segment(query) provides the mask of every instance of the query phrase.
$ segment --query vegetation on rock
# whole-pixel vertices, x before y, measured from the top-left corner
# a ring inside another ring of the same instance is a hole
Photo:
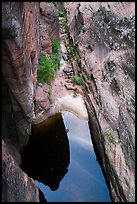
[[[55,75],[55,71],[60,67],[60,58],[59,54],[60,44],[59,40],[57,38],[53,38],[52,41],[52,55],[50,56],[46,56],[43,54],[40,55],[39,64],[38,63],[37,79],[38,83],[40,82],[44,82],[50,84]]]
[[[59,13],[59,17],[65,17],[65,15],[63,11],[60,11]]]
[[[103,134],[103,136],[107,137],[107,138],[109,142],[114,144],[115,143],[114,134],[111,133],[113,132],[108,131],[104,131]]]
[[[83,84],[83,78],[80,76],[74,75],[76,76],[72,76],[71,79],[74,84],[81,85]]]

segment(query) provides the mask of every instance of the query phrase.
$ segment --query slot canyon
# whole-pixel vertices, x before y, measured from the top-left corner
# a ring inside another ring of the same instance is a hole
[[[48,202],[52,201],[95,202],[135,202],[135,2],[2,2],[2,202]],[[48,187],[47,191],[43,190]]]

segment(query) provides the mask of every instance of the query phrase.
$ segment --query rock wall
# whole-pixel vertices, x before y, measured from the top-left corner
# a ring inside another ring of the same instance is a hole
[[[59,39],[59,24],[58,9],[54,6],[53,2],[40,2],[40,55],[42,54],[46,56],[50,56],[52,53],[52,40],[55,38]],[[47,110],[51,107],[50,106],[49,94],[51,87],[46,84],[45,83],[46,87],[44,91],[43,85],[45,85],[40,83],[37,87],[35,105],[35,114],[37,119],[37,115],[41,113],[42,110]]]
[[[16,162],[8,151],[8,149],[6,144],[3,140],[2,142],[2,185],[2,202],[39,202],[39,192],[37,188],[33,179],[29,177],[21,170]]]
[[[31,126],[32,122],[35,117],[34,108],[34,102],[36,91],[36,84],[37,70],[39,46],[39,2],[3,2],[2,5],[2,137],[4,140],[2,146],[2,202],[39,202],[39,193],[34,181],[25,174],[19,167],[21,161],[19,153],[22,149],[27,143],[31,132]]]
[[[46,202],[43,193],[37,188],[33,179],[23,172],[20,168],[21,163],[22,163],[20,154],[28,143],[31,133],[32,123],[34,122],[36,113],[35,114],[36,98],[36,85],[38,61],[40,53],[42,51],[46,54],[51,54],[52,52],[51,40],[54,36],[59,37],[59,28],[58,13],[53,3],[35,2],[3,2],[2,5],[2,139],[2,193],[2,202]]]
[[[130,202],[135,200],[135,129],[134,125],[135,119],[135,58],[135,2],[66,2],[64,4],[67,15],[67,22],[70,35],[79,57],[78,64],[78,73],[82,75],[85,82],[85,99],[89,115],[89,124],[93,138],[95,147],[99,155],[98,159],[101,165],[103,170],[114,201]],[[2,5],[2,135],[3,139],[2,160],[2,196],[3,202],[20,202],[24,201],[39,202],[38,191],[33,180],[26,175],[19,167],[21,161],[19,153],[27,143],[31,132],[31,127],[32,123],[35,118],[34,103],[36,96],[36,82],[39,50],[47,54],[52,54],[51,38],[55,36],[59,37],[58,13],[52,3],[42,2],[3,2]],[[41,14],[41,20],[39,14],[39,10]]]
[[[51,55],[52,53],[52,39],[56,37],[57,38],[59,38],[59,24],[58,11],[57,9],[52,2],[41,2],[40,5],[40,34],[41,48],[40,52],[46,55]]]
[[[3,2],[2,7],[2,84],[2,92],[3,96],[2,107],[2,133],[4,138],[7,137],[13,140],[19,150],[24,144],[26,144],[31,133],[31,125],[32,121],[35,116],[34,111],[34,101],[36,89],[37,66],[38,62],[39,40],[39,3],[32,2],[28,3],[26,2],[22,3],[10,2]]]
[[[79,76],[80,74],[83,78],[85,83],[85,98],[89,114],[89,124],[93,138],[94,145],[98,153],[98,159],[101,165],[109,187],[113,201],[118,202],[130,202],[135,201],[135,2],[65,2],[64,6],[66,14],[68,30],[74,46],[77,55],[73,55],[73,60],[77,59]]]

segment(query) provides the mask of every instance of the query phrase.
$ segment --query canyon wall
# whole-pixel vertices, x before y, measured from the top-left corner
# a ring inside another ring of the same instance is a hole
[[[33,179],[31,178],[19,168],[19,166],[15,159],[12,157],[11,152],[11,146],[9,149],[4,141],[2,141],[2,202],[39,202],[39,192]],[[9,150],[10,148],[10,152]]]
[[[21,161],[19,153],[22,149],[27,143],[31,132],[31,128],[32,122],[35,117],[34,108],[34,104],[36,89],[36,83],[38,59],[39,45],[39,2],[3,2],[2,5],[2,136],[3,140],[2,147],[2,202],[39,202],[39,194],[34,181],[25,174],[19,167]]]
[[[51,40],[55,37],[59,38],[59,26],[58,11],[54,4],[49,2],[3,2],[2,5],[2,202],[46,202],[43,193],[37,188],[33,179],[31,178],[20,169],[21,163],[21,154],[28,143],[32,129],[32,125],[35,120],[37,99],[36,85],[37,79],[37,70],[40,53],[47,55],[52,53],[52,49]]]
[[[41,45],[40,52],[46,55],[51,55],[52,53],[52,39],[56,37],[57,38],[59,38],[59,25],[58,10],[54,5],[52,2],[41,2],[40,5],[40,39]]]
[[[84,78],[84,86],[85,100],[89,115],[89,124],[93,138],[94,146],[98,153],[97,158],[103,170],[108,186],[110,187],[112,199],[116,202],[128,202],[135,201],[135,124],[135,42],[135,2],[65,2],[64,6],[66,13],[68,30],[77,54],[73,56],[73,60],[78,63],[76,72]],[[47,55],[52,54],[52,49],[51,40],[54,36],[59,37],[59,27],[58,12],[52,3],[42,2],[3,2],[2,5],[2,139],[2,198],[3,202],[40,202],[38,189],[33,179],[27,176],[19,167],[21,163],[20,153],[28,142],[31,131],[32,124],[35,119],[36,93],[36,84],[38,60],[40,51]],[[58,7],[62,10],[62,4]]]
[[[34,110],[34,103],[36,88],[37,67],[38,63],[39,39],[39,3],[32,2],[28,3],[6,2],[2,4],[2,130],[3,138],[12,138],[12,140],[18,149],[19,149],[26,144],[31,133],[31,123],[35,117]]]
[[[116,202],[130,202],[135,201],[135,2],[65,2],[64,7],[66,14],[68,31],[76,53],[73,56],[73,61],[77,61],[77,72],[83,77],[84,81],[85,99],[89,115],[89,124],[91,131],[92,139],[99,156],[97,156],[99,162],[102,167],[108,185],[111,191],[112,200]]]

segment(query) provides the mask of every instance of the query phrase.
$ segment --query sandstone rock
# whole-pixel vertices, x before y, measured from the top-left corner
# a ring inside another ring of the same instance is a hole
[[[3,101],[2,106],[2,137],[6,141],[6,145],[3,141],[2,156],[2,198],[3,202],[39,202],[39,194],[34,181],[25,174],[19,167],[21,161],[19,153],[22,149],[28,142],[31,131],[31,125],[33,120],[35,116],[34,109],[34,101],[36,92],[36,88],[37,66],[38,62],[39,40],[39,2],[3,2],[2,5],[2,84],[3,82],[2,91],[2,97]]]
[[[56,37],[57,38],[59,39],[59,24],[58,11],[57,9],[52,2],[40,2],[40,31],[41,47],[41,51],[47,53],[45,54],[51,55],[52,53],[52,42],[51,44],[52,39]]]
[[[71,67],[65,67],[63,70],[63,72],[67,74],[68,73],[72,73],[73,72],[73,68]]]
[[[43,52],[44,50],[47,54],[51,55],[52,53],[52,46],[51,39],[48,32],[48,26],[45,25],[45,23],[42,23],[41,27],[40,25],[41,40],[41,47]],[[42,25],[44,24],[45,26]]]
[[[40,101],[36,100],[36,106],[40,107],[41,111],[42,109],[47,110],[50,108],[50,103],[48,98],[47,97],[43,100],[38,100]]]
[[[36,110],[38,108],[42,109],[47,110],[50,108],[50,102],[48,96],[47,92],[46,94],[43,88],[43,86],[38,86],[37,89],[36,95],[35,106]]]
[[[114,202],[135,202],[135,133],[134,129],[135,119],[135,23],[135,2],[65,2],[65,7],[67,15],[67,22],[71,37],[80,55],[83,67],[77,66],[80,72],[82,69],[82,74],[85,80],[86,94],[86,102],[89,113],[89,123],[95,144],[100,156],[100,163],[105,173],[106,179],[111,191],[112,198]],[[58,11],[52,2],[40,2],[41,21],[39,30],[39,2],[2,2],[2,9],[2,101],[2,138],[12,140],[5,144],[3,141],[2,158],[2,179],[2,186],[3,190],[2,195],[3,202],[39,202],[38,191],[33,180],[23,173],[19,167],[20,161],[19,150],[21,151],[22,147],[27,144],[31,131],[31,125],[35,116],[34,109],[34,99],[38,102],[40,107],[47,110],[49,106],[49,101],[47,95],[42,98],[37,98],[36,87],[36,83],[39,45],[41,40],[41,52],[51,55],[52,51],[51,40],[55,37],[59,37],[59,26]],[[116,144],[110,144],[102,137],[102,132],[108,129],[113,131]],[[73,74],[73,68],[68,68],[63,71],[68,75]],[[68,100],[66,100],[67,110],[70,110]],[[68,89],[75,87],[67,85]],[[78,111],[81,110],[77,105]],[[89,49],[89,45],[93,50]]]
[[[78,89],[76,87],[71,84],[73,83],[68,83],[64,85],[66,86],[65,87],[69,90],[73,90],[76,91]]]
[[[65,61],[67,61],[69,58],[67,54],[68,53],[63,53],[62,56]]]
[[[37,188],[33,179],[29,177],[20,169],[18,165],[10,154],[9,153],[6,145],[3,140],[2,143],[2,173],[3,171],[2,178],[2,202],[39,202],[39,192]]]
[[[18,3],[14,2],[11,3],[7,2],[3,2],[2,7],[2,28],[3,32],[2,53],[2,71],[3,75],[2,79],[4,86],[2,91],[3,93],[3,129],[3,137],[7,137],[12,138],[17,145],[15,146],[19,149],[24,145],[26,145],[31,131],[31,123],[35,115],[34,112],[34,105],[33,101],[35,97],[36,87],[37,68],[38,60],[39,36],[39,3],[31,2]],[[10,111],[5,107],[10,107]],[[8,32],[8,36],[6,33]]]
[[[105,172],[105,176],[109,185],[112,198],[115,202],[135,202],[135,157],[134,150],[135,152],[134,110],[135,82],[135,20],[135,2],[129,2],[65,2],[64,5],[67,16],[67,25],[74,45],[77,45],[77,50],[81,58],[81,68],[78,67],[85,80],[85,84],[87,91],[86,97],[90,120],[91,132],[95,141],[95,145],[100,155],[100,163]],[[108,144],[102,137],[100,131],[104,131],[111,128],[114,132],[114,136],[117,142],[115,145]],[[88,50],[89,46],[92,46],[93,50]],[[80,20],[79,27],[76,23]]]

